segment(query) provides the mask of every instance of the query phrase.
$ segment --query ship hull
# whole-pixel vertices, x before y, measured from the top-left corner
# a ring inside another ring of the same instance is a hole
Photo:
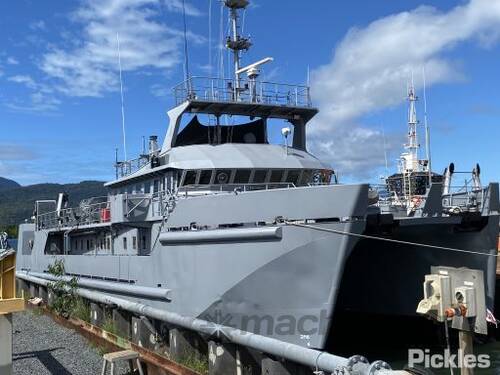
[[[127,299],[189,317],[195,317],[208,321],[217,336],[225,333],[216,331],[220,325],[236,328],[308,347],[321,348],[325,345],[345,262],[356,242],[355,238],[318,230],[285,225],[281,227],[281,239],[249,242],[232,241],[228,243],[161,245],[148,256],[56,255],[45,255],[41,249],[34,248],[32,255],[21,254],[18,261],[18,270],[38,276],[57,260],[63,260],[66,272],[84,278],[91,275],[94,280],[106,280],[113,283],[126,280],[135,280],[133,286],[148,286],[169,287],[169,300],[150,299],[127,295]],[[365,221],[350,223],[333,223],[315,224],[316,228],[357,233],[362,233],[365,227]],[[33,243],[42,243],[46,233],[37,231]],[[106,290],[109,295],[124,296]]]
[[[496,242],[499,222],[498,215],[493,215],[486,217],[478,216],[471,220],[458,217],[422,218],[395,220],[395,226],[383,236],[392,240],[427,244],[435,246],[466,250],[477,253],[463,252],[369,239],[362,239],[356,245],[347,263],[338,302],[338,308],[345,311],[398,316],[416,316],[416,308],[423,295],[423,283],[425,275],[430,273],[433,266],[465,267],[483,271],[487,306],[492,312],[494,307],[497,254]],[[372,228],[367,230],[366,234],[380,236],[382,235]]]

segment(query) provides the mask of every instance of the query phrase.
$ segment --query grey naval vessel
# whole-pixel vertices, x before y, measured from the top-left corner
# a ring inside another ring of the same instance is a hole
[[[249,2],[245,0],[224,0],[232,19],[232,32],[226,43],[234,58],[234,78],[190,77],[173,89],[175,105],[168,113],[169,124],[161,147],[154,135],[150,138],[149,149],[136,159],[116,162],[116,179],[106,184],[109,195],[85,200],[76,207],[68,207],[65,193],[52,201],[37,201],[33,221],[20,225],[18,247],[18,276],[46,277],[48,265],[63,259],[67,275],[79,277],[79,283],[108,294],[125,298],[187,317],[197,318],[220,323],[306,347],[324,349],[333,325],[336,309],[412,316],[422,295],[421,283],[433,264],[484,270],[488,307],[493,305],[496,258],[487,255],[495,254],[499,215],[498,183],[452,193],[439,179],[425,179],[417,192],[411,185],[418,164],[412,145],[398,194],[387,198],[374,196],[368,184],[339,184],[332,168],[307,151],[306,140],[308,122],[319,112],[311,103],[309,87],[265,82],[259,80],[260,66],[273,59],[267,58],[246,66],[240,66],[241,52],[250,48],[250,40],[239,35],[238,14]],[[295,321],[300,329],[279,329],[285,319]],[[449,248],[469,250],[476,253],[455,252]]]

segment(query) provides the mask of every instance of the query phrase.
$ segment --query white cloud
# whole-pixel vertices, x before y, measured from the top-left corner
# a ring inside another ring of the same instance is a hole
[[[170,94],[171,90],[168,88],[162,85],[158,84],[153,84],[150,88],[151,93],[155,96],[159,98],[165,98]]]
[[[33,89],[37,86],[35,82],[30,76],[26,75],[16,75],[14,76],[8,77],[8,81],[9,81],[25,85],[26,86]]]
[[[176,12],[181,13],[183,12],[183,4],[182,0],[160,0],[161,3],[167,10]],[[185,1],[184,8],[187,16],[201,16],[202,14],[199,10],[194,7],[186,2]]]
[[[43,56],[40,66],[44,73],[58,81],[57,90],[68,96],[100,96],[117,88],[117,32],[119,36],[123,71],[132,71],[149,68],[168,71],[180,62],[180,48],[182,41],[182,32],[166,25],[159,18],[161,11],[156,0],[86,0],[80,8],[72,14],[72,20],[83,25],[82,39],[77,47],[67,50],[60,48],[55,48]],[[178,11],[179,0],[166,0],[162,2],[168,10]],[[197,15],[196,9],[186,3],[186,14]],[[196,39],[194,35],[190,34],[191,38]]]
[[[46,25],[44,21],[42,20],[40,20],[38,21],[33,22],[29,25],[30,29],[31,29],[35,31],[45,31],[46,29]]]
[[[53,95],[53,90],[49,85],[42,83],[37,83],[30,75],[15,75],[7,78],[7,80],[24,86],[29,89],[30,93],[26,95],[21,99],[13,97],[3,103],[6,107],[12,110],[24,112],[52,112],[58,109],[58,107],[61,101]]]
[[[8,57],[6,63],[7,61],[7,64],[13,65],[17,65],[19,64],[18,60],[13,57]]]
[[[463,75],[455,62],[446,54],[463,41],[474,40],[484,47],[491,47],[500,38],[500,1],[473,0],[466,4],[458,6],[447,12],[441,12],[432,7],[422,6],[408,12],[404,12],[381,18],[362,28],[352,28],[337,47],[330,62],[312,72],[311,79],[313,99],[322,111],[310,126],[311,150],[330,160],[335,168],[339,169],[342,173],[360,177],[373,176],[373,169],[384,164],[383,143],[380,130],[369,128],[360,124],[362,116],[401,103],[404,97],[407,82],[413,70],[420,76],[421,69],[425,64],[428,85],[462,79]],[[388,148],[400,148],[400,141],[389,142]],[[421,80],[416,80],[417,90],[421,85]]]

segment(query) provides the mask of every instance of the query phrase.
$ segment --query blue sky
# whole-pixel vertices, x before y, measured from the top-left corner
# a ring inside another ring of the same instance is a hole
[[[454,161],[458,170],[470,170],[479,161],[484,182],[500,180],[499,158],[500,78],[498,71],[500,53],[500,0],[404,2],[381,0],[374,2],[354,0],[350,2],[282,0],[271,1],[255,0],[246,12],[244,35],[249,33],[255,46],[242,57],[248,63],[266,56],[274,56],[274,62],[264,68],[263,77],[273,81],[305,83],[309,66],[314,102],[322,112],[311,123],[309,149],[332,164],[344,181],[376,181],[384,171],[383,132],[386,139],[389,167],[393,171],[406,134],[406,105],[404,98],[407,83],[413,73],[418,94],[422,100],[422,67],[426,68],[428,117],[431,128],[434,171],[441,172],[450,161]],[[108,180],[112,178],[115,147],[121,148],[121,120],[116,41],[116,32],[120,35],[124,81],[128,156],[140,152],[143,137],[154,133],[163,138],[167,127],[166,111],[173,105],[169,89],[183,78],[182,0],[107,0],[55,1],[18,0],[0,3],[0,24],[2,32],[0,53],[0,175],[27,184],[42,182],[75,182],[88,179]],[[191,74],[206,75],[209,61],[209,0],[187,0]],[[218,1],[212,0],[212,51],[214,71],[217,62],[220,6]],[[420,99],[418,114],[423,124],[423,107]]]

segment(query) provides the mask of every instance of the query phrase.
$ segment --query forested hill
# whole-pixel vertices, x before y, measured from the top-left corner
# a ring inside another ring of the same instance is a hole
[[[0,229],[18,225],[31,217],[33,213],[35,201],[45,199],[57,199],[58,193],[63,192],[68,193],[70,206],[75,206],[83,199],[98,196],[105,196],[107,192],[103,185],[105,183],[98,181],[85,181],[75,184],[52,184],[48,183],[25,186],[18,185],[3,189],[0,186]]]
[[[0,177],[0,191],[9,189],[16,188],[20,187],[21,185],[14,181],[6,178]]]

